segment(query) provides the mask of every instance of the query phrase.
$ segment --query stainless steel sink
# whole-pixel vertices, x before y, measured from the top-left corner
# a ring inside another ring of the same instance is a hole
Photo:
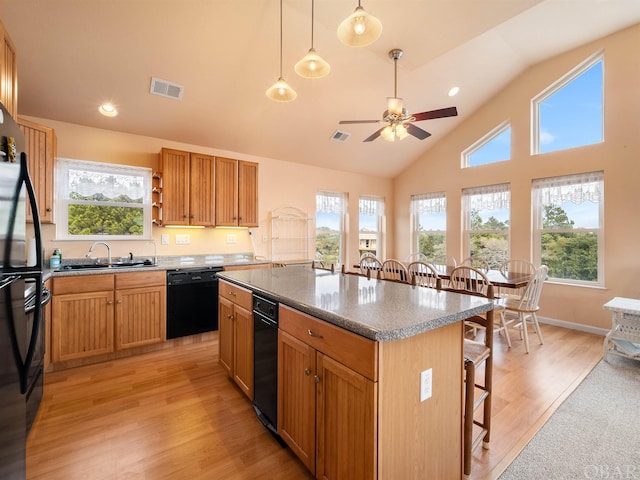
[[[138,267],[153,266],[153,262],[150,260],[145,260],[143,261],[129,261],[109,263],[90,263],[68,264],[63,265],[58,268],[57,271],[68,271],[81,270],[96,269],[119,268],[131,268]]]

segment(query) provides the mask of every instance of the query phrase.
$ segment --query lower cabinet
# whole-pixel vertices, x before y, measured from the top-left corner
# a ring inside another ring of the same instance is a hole
[[[51,320],[52,338],[52,363],[80,359],[110,353],[115,351],[165,341],[166,276],[164,271],[113,274],[58,277],[53,279],[52,316]]]
[[[279,355],[278,429],[279,433],[292,450],[318,479],[376,479],[377,384],[375,363],[377,358],[377,346],[374,342],[281,305],[280,310]]]
[[[242,391],[249,399],[253,401],[254,387],[254,354],[253,331],[252,295],[250,291],[220,279],[219,284],[219,308],[218,316],[219,348],[219,362]]]

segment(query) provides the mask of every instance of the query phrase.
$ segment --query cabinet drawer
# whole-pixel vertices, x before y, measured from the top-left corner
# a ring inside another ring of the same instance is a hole
[[[166,284],[166,271],[161,271],[130,272],[117,274],[115,280],[117,289],[142,287],[153,286],[161,286]]]
[[[219,280],[219,295],[240,306],[252,312],[252,293],[248,290],[223,280]]]
[[[337,361],[363,375],[373,381],[377,381],[378,347],[377,342],[373,341],[291,308],[280,304],[279,311],[279,328]]]
[[[53,278],[53,295],[81,293],[89,292],[108,291],[114,289],[114,279],[115,275],[111,274],[83,275],[61,278]]]

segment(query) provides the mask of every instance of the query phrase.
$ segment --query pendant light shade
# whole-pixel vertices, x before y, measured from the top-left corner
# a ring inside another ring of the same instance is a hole
[[[282,75],[282,59],[283,55],[282,53],[283,49],[282,45],[283,43],[282,10],[282,0],[280,0],[280,75],[276,83],[265,92],[267,97],[272,100],[282,102],[289,102],[294,100],[297,96],[296,92],[287,84]]]
[[[318,54],[314,48],[314,0],[312,0],[311,29],[311,47],[306,55],[301,60],[297,62],[294,68],[297,74],[302,77],[312,79],[324,77],[330,73],[330,65]]]
[[[380,21],[372,15],[367,13],[361,6],[359,1],[358,7],[355,9],[354,13],[344,20],[338,27],[337,35],[341,42],[349,46],[360,47],[369,45],[376,41],[380,36],[382,31],[382,25]]]
[[[288,102],[293,101],[297,97],[297,93],[287,84],[283,77],[279,77],[276,83],[272,86],[266,91],[266,96],[270,99],[275,101],[284,102]]]

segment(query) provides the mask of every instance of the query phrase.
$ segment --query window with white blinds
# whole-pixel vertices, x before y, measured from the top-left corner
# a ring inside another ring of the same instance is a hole
[[[411,253],[423,253],[429,260],[441,255],[446,255],[446,207],[447,205],[445,192],[432,192],[430,193],[417,194],[411,196],[411,214],[412,238]]]
[[[467,256],[478,257],[487,261],[491,268],[498,268],[509,256],[510,212],[510,184],[505,184],[492,185],[463,189],[462,196],[462,201],[464,220],[464,248]]]
[[[340,192],[318,191],[316,195],[316,246],[315,259],[324,263],[327,267],[332,264],[336,267],[343,263],[344,241],[344,231],[347,209],[347,194]]]
[[[371,253],[380,258],[384,258],[384,251],[383,238],[385,214],[384,209],[385,205],[384,198],[372,196],[361,196],[359,199],[359,255],[366,253]]]
[[[532,202],[534,226],[534,260],[539,264],[546,264],[549,269],[549,278],[562,283],[581,284],[603,286],[603,236],[604,173],[600,171],[533,180],[532,185]]]

